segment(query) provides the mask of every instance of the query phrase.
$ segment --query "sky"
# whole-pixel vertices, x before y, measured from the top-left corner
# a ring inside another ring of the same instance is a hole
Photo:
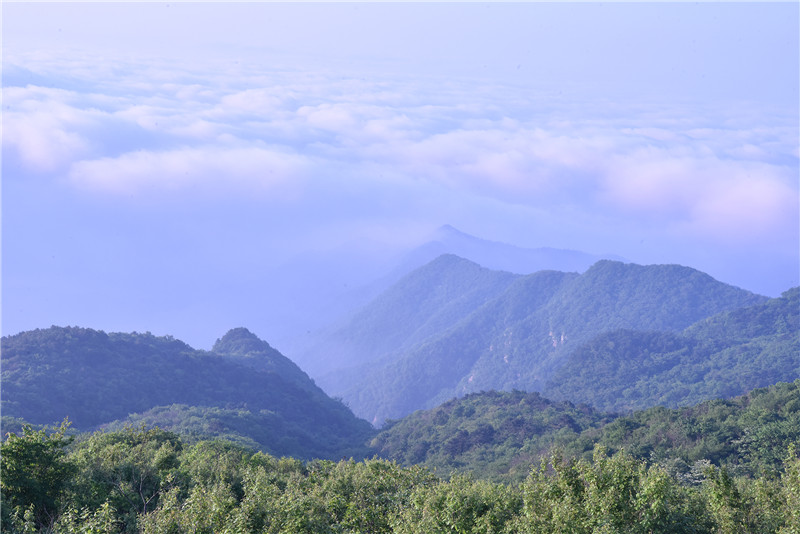
[[[205,349],[229,327],[248,326],[267,339],[278,335],[288,287],[325,287],[324,263],[303,271],[302,260],[337,251],[351,259],[350,272],[367,280],[399,253],[423,242],[444,223],[477,237],[527,247],[551,247],[617,255],[639,264],[675,263],[697,268],[724,282],[772,297],[800,283],[799,5],[795,3],[2,3],[2,335],[55,324],[172,335]],[[362,257],[373,269],[358,268]]]

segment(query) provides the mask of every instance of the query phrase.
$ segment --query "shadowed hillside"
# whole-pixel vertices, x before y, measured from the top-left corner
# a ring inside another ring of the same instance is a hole
[[[369,424],[355,417],[343,404],[330,398],[289,360],[245,329],[235,329],[219,340],[211,352],[199,351],[174,338],[135,333],[109,333],[89,329],[52,327],[2,338],[2,414],[40,424],[58,422],[68,416],[78,430],[87,430],[142,412],[150,413],[130,419],[160,425],[215,435],[256,435],[258,447],[271,452],[311,458],[358,454],[370,433]],[[215,417],[218,423],[208,423]]]

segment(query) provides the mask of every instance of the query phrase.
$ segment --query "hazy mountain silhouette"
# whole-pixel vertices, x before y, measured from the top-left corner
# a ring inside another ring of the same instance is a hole
[[[503,290],[471,310],[460,309],[460,319],[428,336],[379,349],[353,358],[370,363],[321,378],[319,383],[331,393],[343,396],[357,415],[379,424],[386,418],[397,418],[417,409],[432,406],[453,396],[469,392],[493,389],[541,390],[552,374],[568,360],[571,351],[600,333],[623,329],[678,332],[697,321],[723,311],[764,302],[766,298],[717,281],[706,274],[687,267],[672,265],[643,266],[604,260],[598,262],[583,274],[545,271],[517,277]],[[402,295],[416,293],[425,285],[420,278],[429,273],[427,293],[434,294],[443,274],[426,266],[404,278],[377,300],[382,310],[409,308]],[[344,332],[362,332],[353,350],[370,345],[365,339],[371,329],[379,333],[390,327],[375,324],[383,319],[390,323],[404,313],[395,316],[390,313],[357,315]],[[460,263],[436,260],[432,265],[442,268]],[[462,278],[462,289],[473,288],[478,284]],[[410,283],[415,289],[404,289]]]
[[[353,244],[318,255],[305,255],[301,262],[297,257],[280,272],[286,281],[286,299],[290,301],[288,315],[296,318],[297,325],[288,329],[293,334],[276,337],[277,341],[302,367],[316,378],[334,368],[348,366],[359,363],[358,359],[348,360],[348,351],[337,353],[339,331],[351,324],[353,314],[363,313],[363,308],[408,274],[446,254],[454,255],[488,269],[521,275],[525,275],[541,270],[553,270],[569,272],[583,272],[600,259],[622,259],[612,255],[595,255],[577,251],[549,248],[525,248],[483,239],[464,233],[449,225],[444,225],[433,232],[419,244],[407,249],[392,248],[380,243],[370,243],[363,247]],[[324,269],[326,283],[309,291],[303,280],[321,279],[313,271]],[[327,344],[333,348],[328,356],[319,355],[319,347]]]

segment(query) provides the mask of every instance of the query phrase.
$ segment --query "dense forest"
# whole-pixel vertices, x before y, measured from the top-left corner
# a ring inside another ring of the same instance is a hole
[[[197,429],[185,435],[142,424],[75,434],[66,420],[57,428],[38,428],[18,422],[3,442],[0,457],[3,532],[84,533],[278,532],[463,533],[627,532],[794,533],[800,529],[800,381],[781,383],[729,400],[720,399],[681,409],[653,408],[626,416],[598,412],[585,405],[549,401],[536,393],[490,392],[470,395],[392,423],[372,440],[372,460],[307,460],[271,455],[227,439],[205,439]]]
[[[275,457],[223,441],[185,442],[179,435],[164,430],[130,427],[119,431],[67,436],[65,424],[53,431],[24,428],[20,435],[12,434],[2,443],[2,528],[4,532],[105,533],[312,533],[583,533],[612,532],[649,533],[796,533],[800,528],[800,458],[794,448],[788,448],[770,473],[755,479],[707,464],[691,472],[690,476],[678,478],[657,461],[640,460],[623,450],[612,454],[602,447],[594,448],[591,459],[571,458],[555,451],[541,460],[520,484],[504,484],[458,475],[445,479],[420,466],[404,467],[386,460],[302,461]]]
[[[431,410],[418,412],[387,425],[371,442],[380,456],[408,465],[421,464],[442,473],[461,472],[493,480],[519,482],[527,475],[531,464],[535,464],[551,450],[558,449],[570,457],[590,459],[595,446],[601,446],[611,452],[623,450],[640,460],[657,461],[677,477],[684,477],[709,462],[735,473],[756,477],[775,472],[789,446],[800,443],[800,382],[800,378],[792,383],[780,383],[731,399],[717,399],[678,409],[655,407],[625,416],[597,411],[586,405],[550,401],[537,393],[513,392],[485,392],[451,400]]]

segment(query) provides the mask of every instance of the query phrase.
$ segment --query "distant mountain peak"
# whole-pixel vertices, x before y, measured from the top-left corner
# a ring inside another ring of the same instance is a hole
[[[409,255],[419,266],[443,254],[454,254],[490,269],[522,274],[528,274],[541,270],[554,270],[568,272],[583,272],[599,260],[608,259],[615,261],[623,260],[623,258],[607,254],[597,255],[569,249],[546,247],[529,248],[498,241],[481,238],[464,232],[449,224],[445,224],[439,227],[432,235],[430,241],[419,247]]]
[[[260,371],[273,372],[278,374],[285,380],[293,383],[308,391],[312,391],[315,394],[322,393],[304,371],[288,358],[244,327],[238,327],[230,330],[212,346],[212,352],[221,357]]]
[[[433,235],[434,240],[440,241],[446,245],[457,246],[467,244],[471,246],[503,246],[512,247],[510,245],[480,238],[462,231],[449,224],[445,224],[438,228]]]
[[[441,226],[436,230],[435,235],[440,236],[449,237],[453,236],[460,237],[466,237],[476,239],[475,237],[468,234],[459,230],[450,224],[446,224]]]
[[[483,268],[478,264],[470,260],[453,253],[444,253],[437,257],[427,264],[419,268],[422,270],[436,266],[443,265],[470,265],[479,268]]]
[[[257,352],[270,352],[274,350],[267,342],[260,339],[246,328],[242,327],[238,327],[230,330],[221,338],[216,341],[211,351],[220,354],[233,354],[244,355]]]

